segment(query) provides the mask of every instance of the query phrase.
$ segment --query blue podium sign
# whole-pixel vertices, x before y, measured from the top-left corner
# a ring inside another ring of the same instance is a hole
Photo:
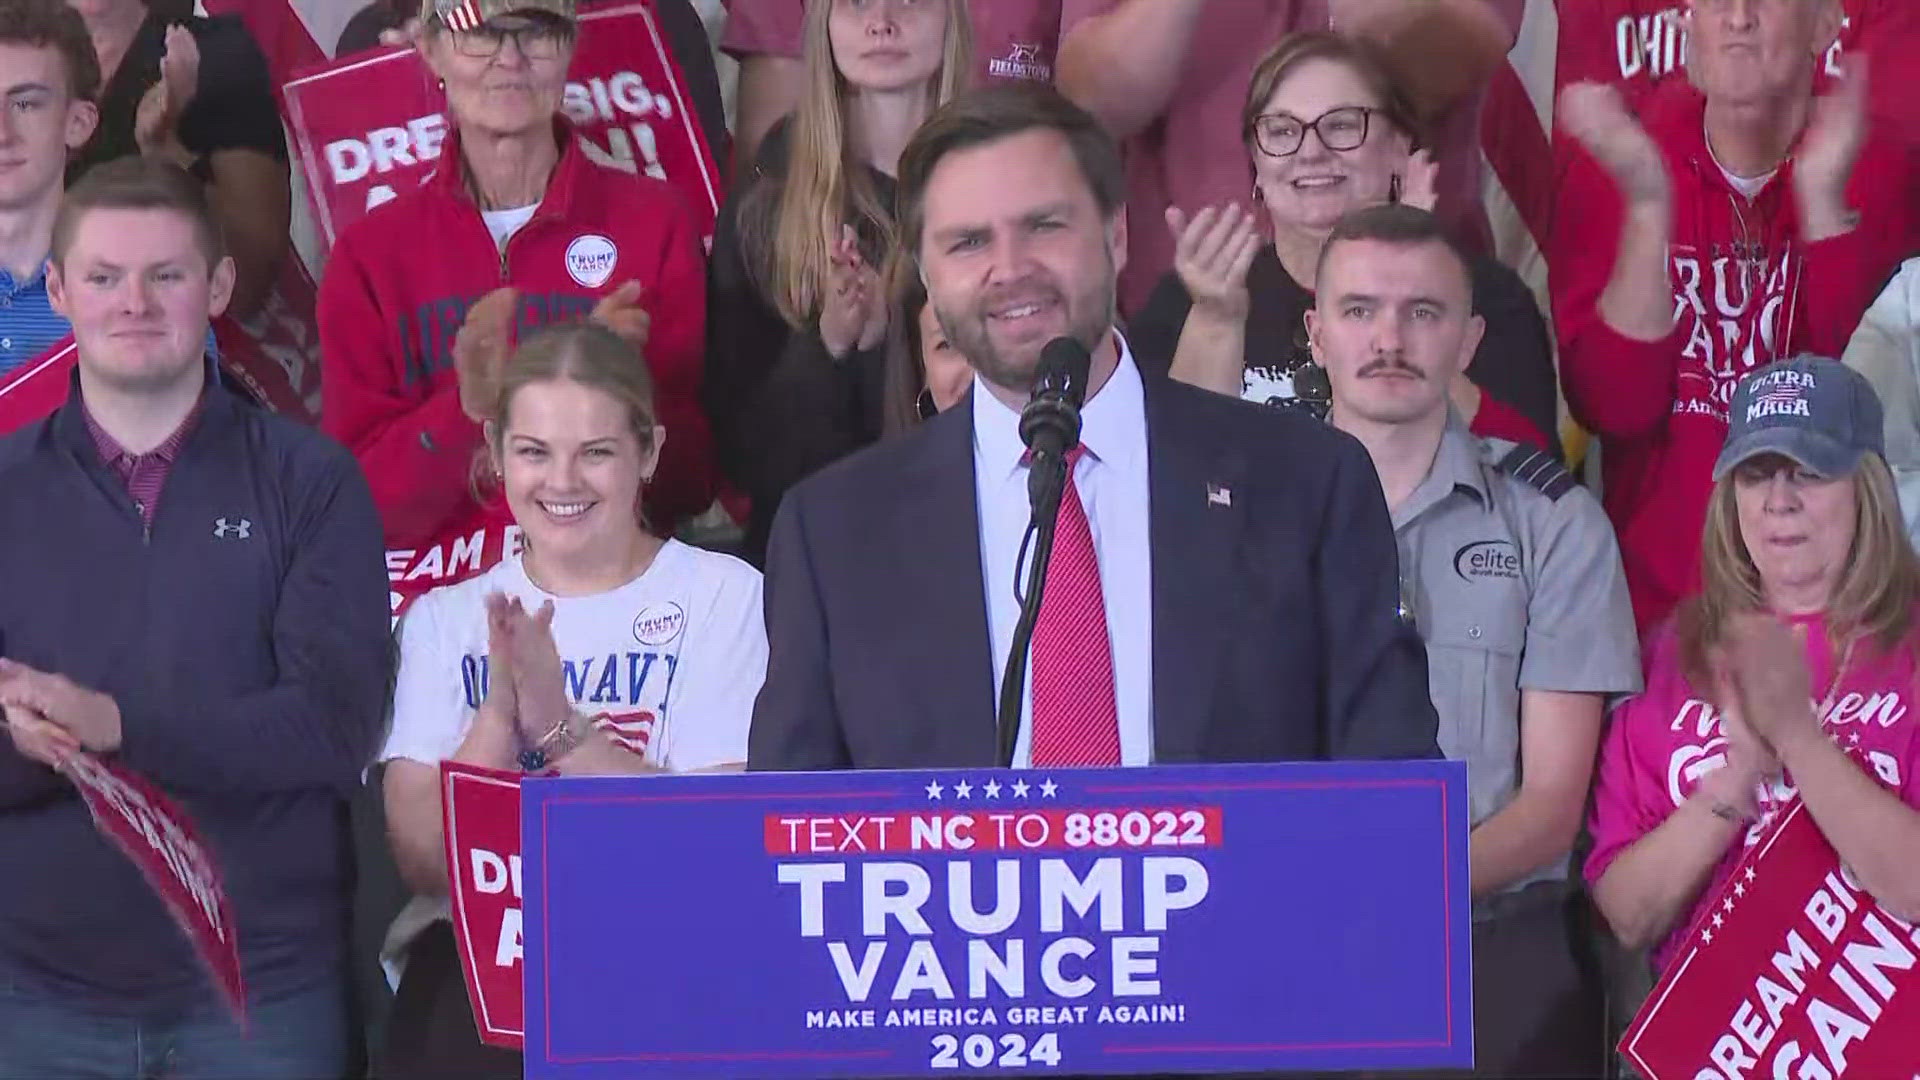
[[[1095,1075],[1442,1067],[1472,1064],[1465,766],[1448,761],[1045,771],[976,770],[528,780],[522,787],[527,1077],[832,1077],[1009,1074]]]

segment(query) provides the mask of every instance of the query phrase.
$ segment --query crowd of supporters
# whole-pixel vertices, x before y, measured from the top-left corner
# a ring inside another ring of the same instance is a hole
[[[1400,631],[1419,638],[1432,713],[1403,746],[1468,763],[1478,1076],[1619,1076],[1610,1041],[1735,862],[1796,795],[1868,893],[1904,920],[1920,919],[1920,556],[1920,105],[1900,86],[1920,54],[1920,14],[1909,0],[735,0],[648,0],[675,87],[720,186],[704,215],[683,178],[618,167],[582,140],[568,70],[610,0],[384,0],[340,13],[336,60],[412,50],[444,104],[445,136],[425,177],[346,226],[310,272],[318,412],[307,414],[259,328],[290,304],[306,197],[276,41],[287,0],[193,7],[175,0],[0,0],[0,709],[0,842],[45,870],[0,892],[0,1075],[518,1076],[518,1056],[479,1045],[449,927],[438,763],[595,775],[816,767],[782,727],[807,631],[824,639],[833,597],[795,618],[822,554],[795,500],[844,460],[933,442],[1007,386],[1005,340],[1093,304],[1090,347],[1113,329],[1114,387],[1184,385],[1236,400],[1249,423],[1332,428],[1328,452],[1286,460],[1248,442],[1245,470],[1332,470],[1338,452],[1371,461],[1362,525],[1392,528]],[[119,757],[179,798],[228,870],[254,1031],[242,1039],[138,876],[95,833],[61,768],[80,751]],[[928,226],[946,160],[1034,132],[1061,138],[1095,232],[1063,201],[981,228]],[[1103,567],[1147,567],[1146,448],[1104,449],[1081,518]],[[1560,27],[1548,138],[1494,106],[1510,53],[1543,16]],[[1103,677],[1119,703],[1112,764],[1155,762],[1137,672],[1153,627],[1118,617]],[[1517,147],[1536,188],[1504,192],[1534,228],[1545,273],[1490,228],[1483,145]],[[396,873],[409,902],[378,911],[385,986],[355,982],[372,961],[352,891]],[[1107,613],[1148,592],[1105,575]],[[386,835],[356,844],[349,818],[373,810]],[[899,621],[934,609],[898,595]]]

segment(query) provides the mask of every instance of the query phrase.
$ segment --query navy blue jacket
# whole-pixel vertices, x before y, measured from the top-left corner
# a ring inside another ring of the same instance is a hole
[[[340,977],[351,872],[345,801],[377,747],[392,665],[380,523],[366,483],[352,456],[325,436],[258,410],[210,382],[206,405],[165,482],[149,531],[117,476],[103,463],[86,427],[76,378],[68,403],[51,417],[0,441],[0,655],[114,696],[123,717],[121,760],[180,802],[214,852],[231,898],[250,992],[284,992]],[[131,862],[97,833],[71,784],[0,739],[0,849],[10,870],[0,891],[0,978],[99,1009],[131,1010],[196,1002],[212,992],[185,940]]]

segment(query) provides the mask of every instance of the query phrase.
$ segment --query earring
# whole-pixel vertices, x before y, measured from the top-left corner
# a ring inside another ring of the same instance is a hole
[[[916,398],[915,403],[916,412],[920,420],[924,421],[930,419],[938,413],[938,408],[930,389],[923,389]]]
[[[1252,199],[1254,203],[1259,204],[1264,202],[1264,196],[1262,188],[1258,184],[1254,184],[1252,191]]]

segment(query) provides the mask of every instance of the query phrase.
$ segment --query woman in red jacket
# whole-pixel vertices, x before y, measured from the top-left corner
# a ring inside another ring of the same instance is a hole
[[[377,209],[344,233],[332,254],[320,295],[319,319],[324,362],[322,427],[356,453],[382,512],[395,610],[425,589],[463,579],[514,553],[519,537],[504,506],[477,498],[468,480],[483,441],[478,406],[490,398],[498,376],[484,339],[521,335],[539,325],[593,314],[641,344],[657,389],[660,422],[672,433],[646,505],[652,524],[664,531],[709,507],[713,495],[707,423],[697,401],[704,350],[705,272],[695,224],[668,183],[597,164],[586,157],[559,110],[577,30],[573,0],[424,0],[419,50],[445,90],[452,129],[435,171],[420,187]]]

